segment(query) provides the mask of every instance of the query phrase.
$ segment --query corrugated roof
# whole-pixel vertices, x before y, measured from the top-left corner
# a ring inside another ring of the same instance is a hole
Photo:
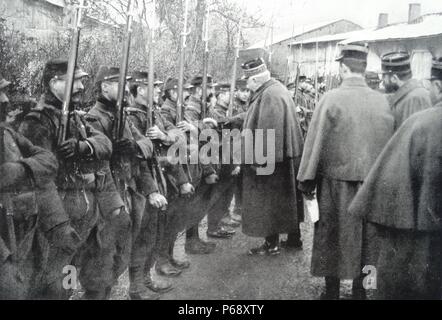
[[[387,27],[375,30],[363,30],[358,34],[341,41],[342,44],[356,42],[371,42],[392,40],[396,40],[418,38],[434,36],[442,34],[442,15],[439,13],[433,14],[422,16],[419,23],[407,24],[409,23],[403,23],[387,26]]]
[[[296,41],[294,42],[289,44],[289,46],[304,44],[316,43],[316,42],[320,43],[324,42],[339,41],[347,39],[351,37],[354,37],[362,33],[366,33],[369,30],[373,31],[374,29],[366,29],[362,30],[359,30],[342,33],[330,35],[326,35],[314,38],[304,39],[306,40]]]
[[[44,0],[47,2],[59,7],[65,7],[66,5],[65,0]]]
[[[337,19],[339,20],[334,20],[307,25],[302,26],[295,28],[293,32],[286,33],[275,35],[273,37],[273,42],[268,41],[264,40],[258,42],[247,48],[247,49],[251,49],[264,48],[265,46],[269,46],[301,35],[326,26],[339,22],[344,21],[349,21],[345,19]]]

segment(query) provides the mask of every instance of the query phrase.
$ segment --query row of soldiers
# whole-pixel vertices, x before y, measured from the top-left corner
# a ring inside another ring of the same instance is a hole
[[[150,115],[148,105],[148,72],[134,71],[127,80],[127,93],[123,131],[121,138],[116,139],[113,133],[117,117],[117,104],[120,69],[115,67],[101,66],[94,80],[96,103],[89,111],[73,110],[69,115],[68,139],[60,143],[59,132],[61,113],[67,82],[68,60],[54,59],[46,63],[42,78],[43,93],[37,105],[19,122],[17,132],[2,117],[1,132],[2,151],[1,180],[0,299],[66,299],[70,296],[78,278],[84,291],[83,299],[109,299],[113,286],[128,267],[130,283],[129,293],[130,299],[157,299],[159,295],[172,289],[172,285],[153,278],[151,274],[153,267],[161,275],[174,278],[190,266],[189,261],[179,261],[174,257],[173,250],[177,235],[186,229],[186,254],[207,254],[213,252],[216,243],[203,241],[199,236],[198,223],[209,212],[207,236],[215,238],[232,238],[239,223],[226,215],[235,192],[237,198],[239,167],[228,165],[171,164],[167,156],[169,147],[182,144],[187,148],[186,136],[207,128],[240,128],[244,119],[249,93],[244,81],[238,81],[233,114],[227,115],[230,98],[230,85],[214,83],[208,76],[207,95],[210,107],[205,119],[202,114],[202,76],[197,76],[184,85],[186,100],[183,121],[177,123],[178,79],[170,78],[164,83],[154,78],[154,107]],[[71,103],[81,105],[84,88],[83,79],[89,75],[76,66],[73,84]],[[3,112],[8,101],[6,91],[10,83],[1,76],[0,89]]]

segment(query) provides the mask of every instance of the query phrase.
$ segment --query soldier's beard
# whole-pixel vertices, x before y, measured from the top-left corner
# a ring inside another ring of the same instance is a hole
[[[396,92],[399,88],[399,86],[397,84],[393,83],[384,83],[384,86],[386,93],[392,93]]]

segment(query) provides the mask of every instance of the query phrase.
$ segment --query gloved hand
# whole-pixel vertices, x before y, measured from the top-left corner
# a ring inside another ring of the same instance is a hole
[[[208,128],[215,129],[217,126],[218,128],[218,123],[215,119],[211,118],[204,118],[203,121],[204,125],[208,127]]]
[[[185,133],[188,132],[198,132],[198,128],[197,128],[192,124],[186,121],[182,121],[178,123],[177,126],[181,131]]]
[[[167,135],[162,131],[156,125],[154,126],[148,130],[147,135],[148,138],[152,140],[158,140],[163,141],[163,142],[167,140]]]
[[[116,154],[128,154],[133,155],[138,153],[138,146],[135,140],[128,139],[126,138],[127,139],[123,139],[116,141],[113,145],[113,152]]]
[[[219,178],[217,174],[212,174],[208,176],[205,179],[205,183],[209,185],[216,184],[219,180]]]
[[[68,254],[72,254],[76,252],[81,241],[81,237],[76,231],[76,230],[71,227],[69,223],[64,223],[60,225],[47,232],[47,237],[51,245],[64,251]]]
[[[239,166],[235,167],[235,169],[231,172],[231,176],[238,176],[240,174],[240,170],[241,170],[240,166]]]
[[[154,192],[154,193],[149,194],[148,199],[150,205],[158,209],[165,207],[168,203],[165,197],[159,193],[158,192]]]
[[[6,188],[15,185],[19,185],[26,177],[26,172],[25,168],[22,163],[14,162],[7,162],[0,166],[0,189]]]
[[[185,183],[180,186],[180,195],[184,197],[188,197],[192,196],[195,190],[193,185],[189,183]]]
[[[79,141],[75,139],[70,139],[65,141],[58,147],[57,152],[62,158],[67,159],[77,156],[87,155],[92,153],[92,151],[89,146],[85,141]]]

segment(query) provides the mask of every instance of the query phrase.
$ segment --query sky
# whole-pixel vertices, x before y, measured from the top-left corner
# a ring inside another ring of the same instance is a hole
[[[402,22],[408,20],[408,9],[409,3],[420,3],[422,7],[422,14],[438,12],[442,12],[442,0],[333,0],[232,0],[246,7],[249,12],[262,18],[260,19],[269,26],[273,14],[274,18],[274,34],[281,33],[289,33],[294,27],[338,19],[347,19],[360,25],[365,28],[373,27],[377,25],[378,17],[379,13],[389,13],[389,23]],[[254,32],[253,37],[260,38],[259,33]],[[260,33],[265,37],[264,31]]]

